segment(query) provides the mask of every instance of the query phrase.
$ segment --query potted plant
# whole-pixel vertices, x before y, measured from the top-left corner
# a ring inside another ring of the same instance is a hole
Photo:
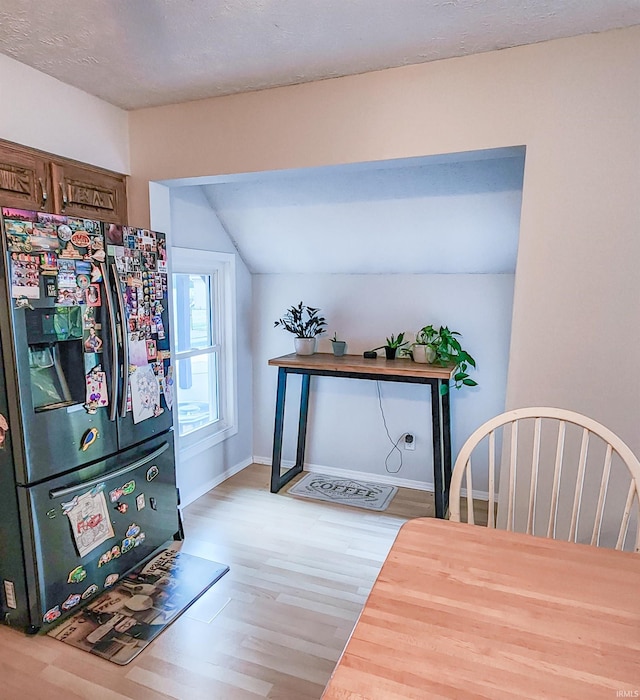
[[[326,324],[325,318],[319,315],[319,309],[307,306],[301,301],[297,306],[293,306],[288,309],[282,317],[274,322],[274,327],[280,326],[295,336],[294,341],[295,350],[296,354],[305,355],[310,355],[315,352],[317,336],[324,332]]]
[[[386,359],[390,360],[395,359],[397,351],[404,346],[408,344],[408,341],[404,341],[404,332],[399,333],[397,337],[392,334],[391,336],[386,338],[386,343],[383,347],[385,351]]]
[[[336,333],[334,331],[334,335],[331,339],[332,347],[334,356],[341,356],[345,354],[346,348],[346,341],[338,340]]]
[[[459,389],[463,386],[477,386],[477,382],[470,378],[467,371],[469,367],[476,367],[475,360],[467,351],[463,349],[458,339],[462,335],[458,332],[452,331],[446,326],[441,326],[437,331],[431,324],[422,328],[416,335],[416,342],[411,345],[411,351],[414,361],[445,365],[449,363],[454,363],[455,367],[453,378],[455,388]],[[444,388],[448,388],[445,383]]]
[[[420,363],[433,363],[437,358],[436,347],[438,342],[439,334],[437,330],[431,324],[422,328],[416,335],[416,341],[410,345],[410,352],[415,362]]]

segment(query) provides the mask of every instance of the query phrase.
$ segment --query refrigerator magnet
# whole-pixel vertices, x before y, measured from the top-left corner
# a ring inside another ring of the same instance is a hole
[[[67,583],[71,584],[75,584],[80,583],[85,580],[87,576],[87,572],[83,566],[78,566],[68,573]]]
[[[173,375],[173,368],[170,364],[167,369],[165,378],[163,386],[163,391],[166,405],[168,410],[172,411],[173,399],[174,380]]]
[[[135,539],[135,545],[133,546],[137,547],[143,543],[145,542],[146,536],[144,532],[141,532]]]
[[[55,253],[49,252],[43,252],[40,256],[40,264],[41,270],[43,274],[56,275],[58,274],[57,257]]]
[[[73,260],[78,260],[82,259],[81,253],[75,248],[70,240],[66,244],[64,248],[60,253],[60,257],[63,258]]]
[[[86,431],[81,441],[80,449],[85,452],[90,446],[94,444],[99,435],[98,429],[94,427]]]
[[[5,417],[0,413],[0,448],[4,448],[5,445],[6,435],[9,431],[9,426],[7,421]]]
[[[127,537],[121,541],[123,542],[122,543],[121,550],[123,554],[129,551],[134,548],[135,544],[135,538],[131,537]]]
[[[76,282],[78,287],[82,289],[87,289],[91,283],[89,275],[85,274],[78,274],[76,278]]]
[[[127,513],[129,507],[127,503],[123,502],[117,502],[117,503],[114,507],[115,510],[122,514],[126,514],[126,511]]]
[[[118,574],[111,574],[106,577],[104,584],[104,588],[107,588],[112,586],[118,580],[119,576]]]
[[[39,256],[35,256],[16,253],[12,253],[11,258],[11,290],[12,298],[25,297],[29,299],[40,299],[40,260]]]
[[[92,263],[90,273],[91,283],[98,283],[102,282],[102,273],[100,268],[96,265]]]
[[[56,230],[51,222],[36,222],[33,226],[33,231],[30,240],[33,250],[46,251],[57,251],[59,246],[59,241]]]
[[[44,284],[45,296],[50,298],[58,296],[58,291],[56,278],[49,277],[44,279]]]
[[[89,248],[91,244],[91,240],[87,232],[83,230],[79,230],[72,234],[71,239],[71,243],[78,248]]]
[[[78,505],[79,501],[79,496],[75,496],[71,501],[61,504],[63,515],[66,515]]]
[[[112,558],[113,558],[110,550],[108,550],[99,557],[98,564],[97,563],[98,567],[99,568],[106,564],[110,562]]]
[[[139,511],[145,508],[145,497],[144,493],[142,493],[136,496],[136,507],[138,511]]]
[[[97,585],[95,584],[91,584],[81,595],[82,600],[85,600],[91,596],[99,590]]]
[[[62,604],[62,609],[66,611],[74,607],[80,602],[81,598],[81,594],[71,594]]]
[[[64,242],[70,241],[72,236],[72,231],[70,227],[65,224],[61,224],[63,225],[58,226],[57,233],[59,239]]]
[[[109,224],[105,231],[107,243],[116,245],[123,246],[124,230],[122,225],[114,224]]]
[[[132,480],[123,485],[122,490],[123,495],[131,495],[135,490],[135,482],[136,481]]]
[[[88,306],[96,307],[101,306],[100,284],[90,284],[85,290],[85,301]]]
[[[123,494],[122,487],[119,487],[119,488],[112,490],[109,494],[110,501],[113,503],[117,502],[121,497]]]
[[[137,524],[133,523],[129,526],[129,527],[126,532],[126,537],[135,537],[140,533],[141,529]]]
[[[156,478],[159,472],[158,466],[154,465],[147,470],[146,475],[146,480],[149,482]]]
[[[90,353],[98,353],[102,352],[103,346],[103,342],[99,335],[95,326],[89,328],[85,334],[84,347],[85,352]],[[103,376],[102,379],[104,382],[104,372],[100,372]],[[105,394],[105,400],[106,398],[106,392]]]
[[[33,230],[33,222],[29,221],[22,221],[5,219],[5,233],[9,252],[19,252],[24,251],[29,252],[32,248],[30,241],[30,236]]]
[[[43,622],[46,624],[53,622],[61,616],[60,606],[55,606],[55,607],[46,612],[43,617]]]

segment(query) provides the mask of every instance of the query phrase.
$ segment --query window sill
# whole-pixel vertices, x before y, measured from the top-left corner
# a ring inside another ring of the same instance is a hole
[[[230,426],[221,426],[213,433],[209,433],[199,436],[197,431],[182,437],[178,437],[178,452],[181,459],[188,459],[201,453],[220,443],[238,433],[237,425]]]

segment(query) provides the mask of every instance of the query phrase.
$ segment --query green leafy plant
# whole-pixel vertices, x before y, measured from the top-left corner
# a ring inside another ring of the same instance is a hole
[[[323,333],[327,324],[325,318],[319,315],[319,309],[307,306],[302,301],[296,306],[290,307],[282,317],[274,322],[274,328],[279,326],[299,338],[313,338]]]
[[[344,342],[337,338],[337,332],[334,332],[334,334],[332,338],[331,339],[332,342]]]
[[[450,330],[447,326],[441,326],[437,331],[432,324],[422,328],[416,335],[416,342],[412,345],[425,345],[432,349],[435,355],[434,363],[443,365],[454,363],[453,386],[457,389],[467,386],[477,386],[477,382],[469,376],[468,371],[470,367],[476,368],[476,363],[474,359],[467,351],[463,349],[458,339],[462,335],[458,332]],[[448,385],[443,383],[443,394],[448,390]]]
[[[403,346],[408,344],[408,341],[404,341],[404,332],[399,333],[397,337],[393,334],[389,337],[386,338],[386,343],[384,347],[394,348],[397,349]]]

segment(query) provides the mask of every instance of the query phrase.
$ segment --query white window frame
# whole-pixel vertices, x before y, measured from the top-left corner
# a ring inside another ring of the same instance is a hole
[[[201,274],[210,276],[212,285],[211,294],[212,312],[218,326],[211,329],[214,341],[219,341],[220,348],[218,352],[219,408],[219,419],[180,437],[178,421],[178,399],[177,388],[174,399],[174,423],[177,443],[181,457],[187,458],[203,451],[238,433],[237,382],[236,309],[235,255],[206,250],[172,247],[170,257],[172,274]],[[183,354],[188,356],[190,352],[178,353],[177,347],[175,310],[172,291],[171,304],[173,361],[176,365]]]

